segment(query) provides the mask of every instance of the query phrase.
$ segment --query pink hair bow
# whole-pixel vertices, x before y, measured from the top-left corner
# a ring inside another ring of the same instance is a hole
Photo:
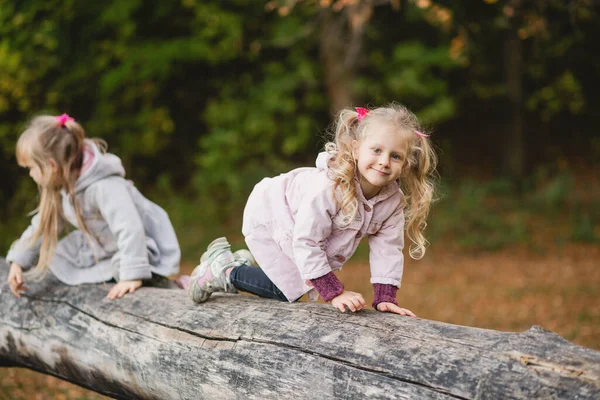
[[[367,108],[357,107],[355,109],[358,114],[357,119],[359,121],[361,121],[369,112],[369,110]]]
[[[63,114],[59,116],[55,116],[55,120],[60,124],[60,126],[64,127],[67,122],[74,121],[74,119],[67,114],[65,113],[63,113]]]
[[[415,130],[414,132],[419,136],[424,137],[428,137],[431,135],[423,133],[419,131]]]

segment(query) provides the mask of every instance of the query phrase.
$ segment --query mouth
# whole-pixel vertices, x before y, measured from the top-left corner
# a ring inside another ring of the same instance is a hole
[[[381,171],[374,168],[370,168],[380,175],[383,175],[386,176],[390,174],[387,172]]]

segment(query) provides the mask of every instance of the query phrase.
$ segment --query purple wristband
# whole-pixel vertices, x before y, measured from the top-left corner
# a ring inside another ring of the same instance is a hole
[[[316,290],[323,299],[323,300],[327,302],[341,294],[344,290],[343,284],[341,283],[333,272],[329,272],[329,273],[321,277],[314,279],[310,280]]]
[[[394,303],[392,304],[398,305],[396,298],[396,294],[398,289],[396,286],[388,284],[378,284],[373,284],[374,288],[374,300],[372,305],[374,309],[377,309],[377,304],[384,302]]]

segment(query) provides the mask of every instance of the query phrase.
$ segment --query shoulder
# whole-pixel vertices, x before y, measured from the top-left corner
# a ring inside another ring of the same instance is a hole
[[[334,182],[329,176],[328,172],[323,170],[319,170],[315,168],[307,168],[295,177],[295,185],[304,195],[312,197],[328,194],[328,195],[333,193]]]
[[[108,176],[90,183],[83,193],[85,197],[92,197],[96,198],[103,197],[111,197],[120,198],[124,193],[128,193],[128,187],[133,183],[119,176]]]

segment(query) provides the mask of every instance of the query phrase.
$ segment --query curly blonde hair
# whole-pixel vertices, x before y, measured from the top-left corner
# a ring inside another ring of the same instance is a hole
[[[413,243],[409,248],[409,255],[414,259],[419,259],[424,256],[428,242],[424,235],[427,217],[434,198],[436,175],[437,158],[429,138],[415,133],[423,131],[416,116],[405,107],[395,104],[389,106],[372,109],[359,121],[356,110],[346,109],[341,111],[335,124],[334,140],[325,145],[325,151],[333,155],[329,166],[330,176],[334,183],[334,194],[340,192],[335,197],[340,207],[344,222],[348,224],[355,218],[358,208],[355,177],[357,170],[357,163],[352,151],[355,140],[359,145],[371,129],[385,125],[390,126],[407,140],[407,157],[399,179],[400,188],[404,195],[405,229],[409,238]]]
[[[25,130],[18,139],[16,147],[16,156],[18,164],[25,167],[37,166],[45,179],[43,185],[38,185],[40,196],[38,207],[31,214],[38,213],[40,218],[38,227],[27,245],[31,246],[41,238],[41,245],[37,266],[27,274],[32,278],[41,279],[46,275],[56,247],[60,230],[65,220],[63,212],[61,190],[63,189],[70,195],[79,227],[86,235],[90,234],[83,220],[81,213],[81,208],[75,196],[75,184],[79,176],[83,161],[85,133],[82,127],[73,120],[68,120],[63,124],[57,121],[56,117],[44,115],[33,118]],[[99,139],[93,139],[103,153],[106,149],[106,143]]]

